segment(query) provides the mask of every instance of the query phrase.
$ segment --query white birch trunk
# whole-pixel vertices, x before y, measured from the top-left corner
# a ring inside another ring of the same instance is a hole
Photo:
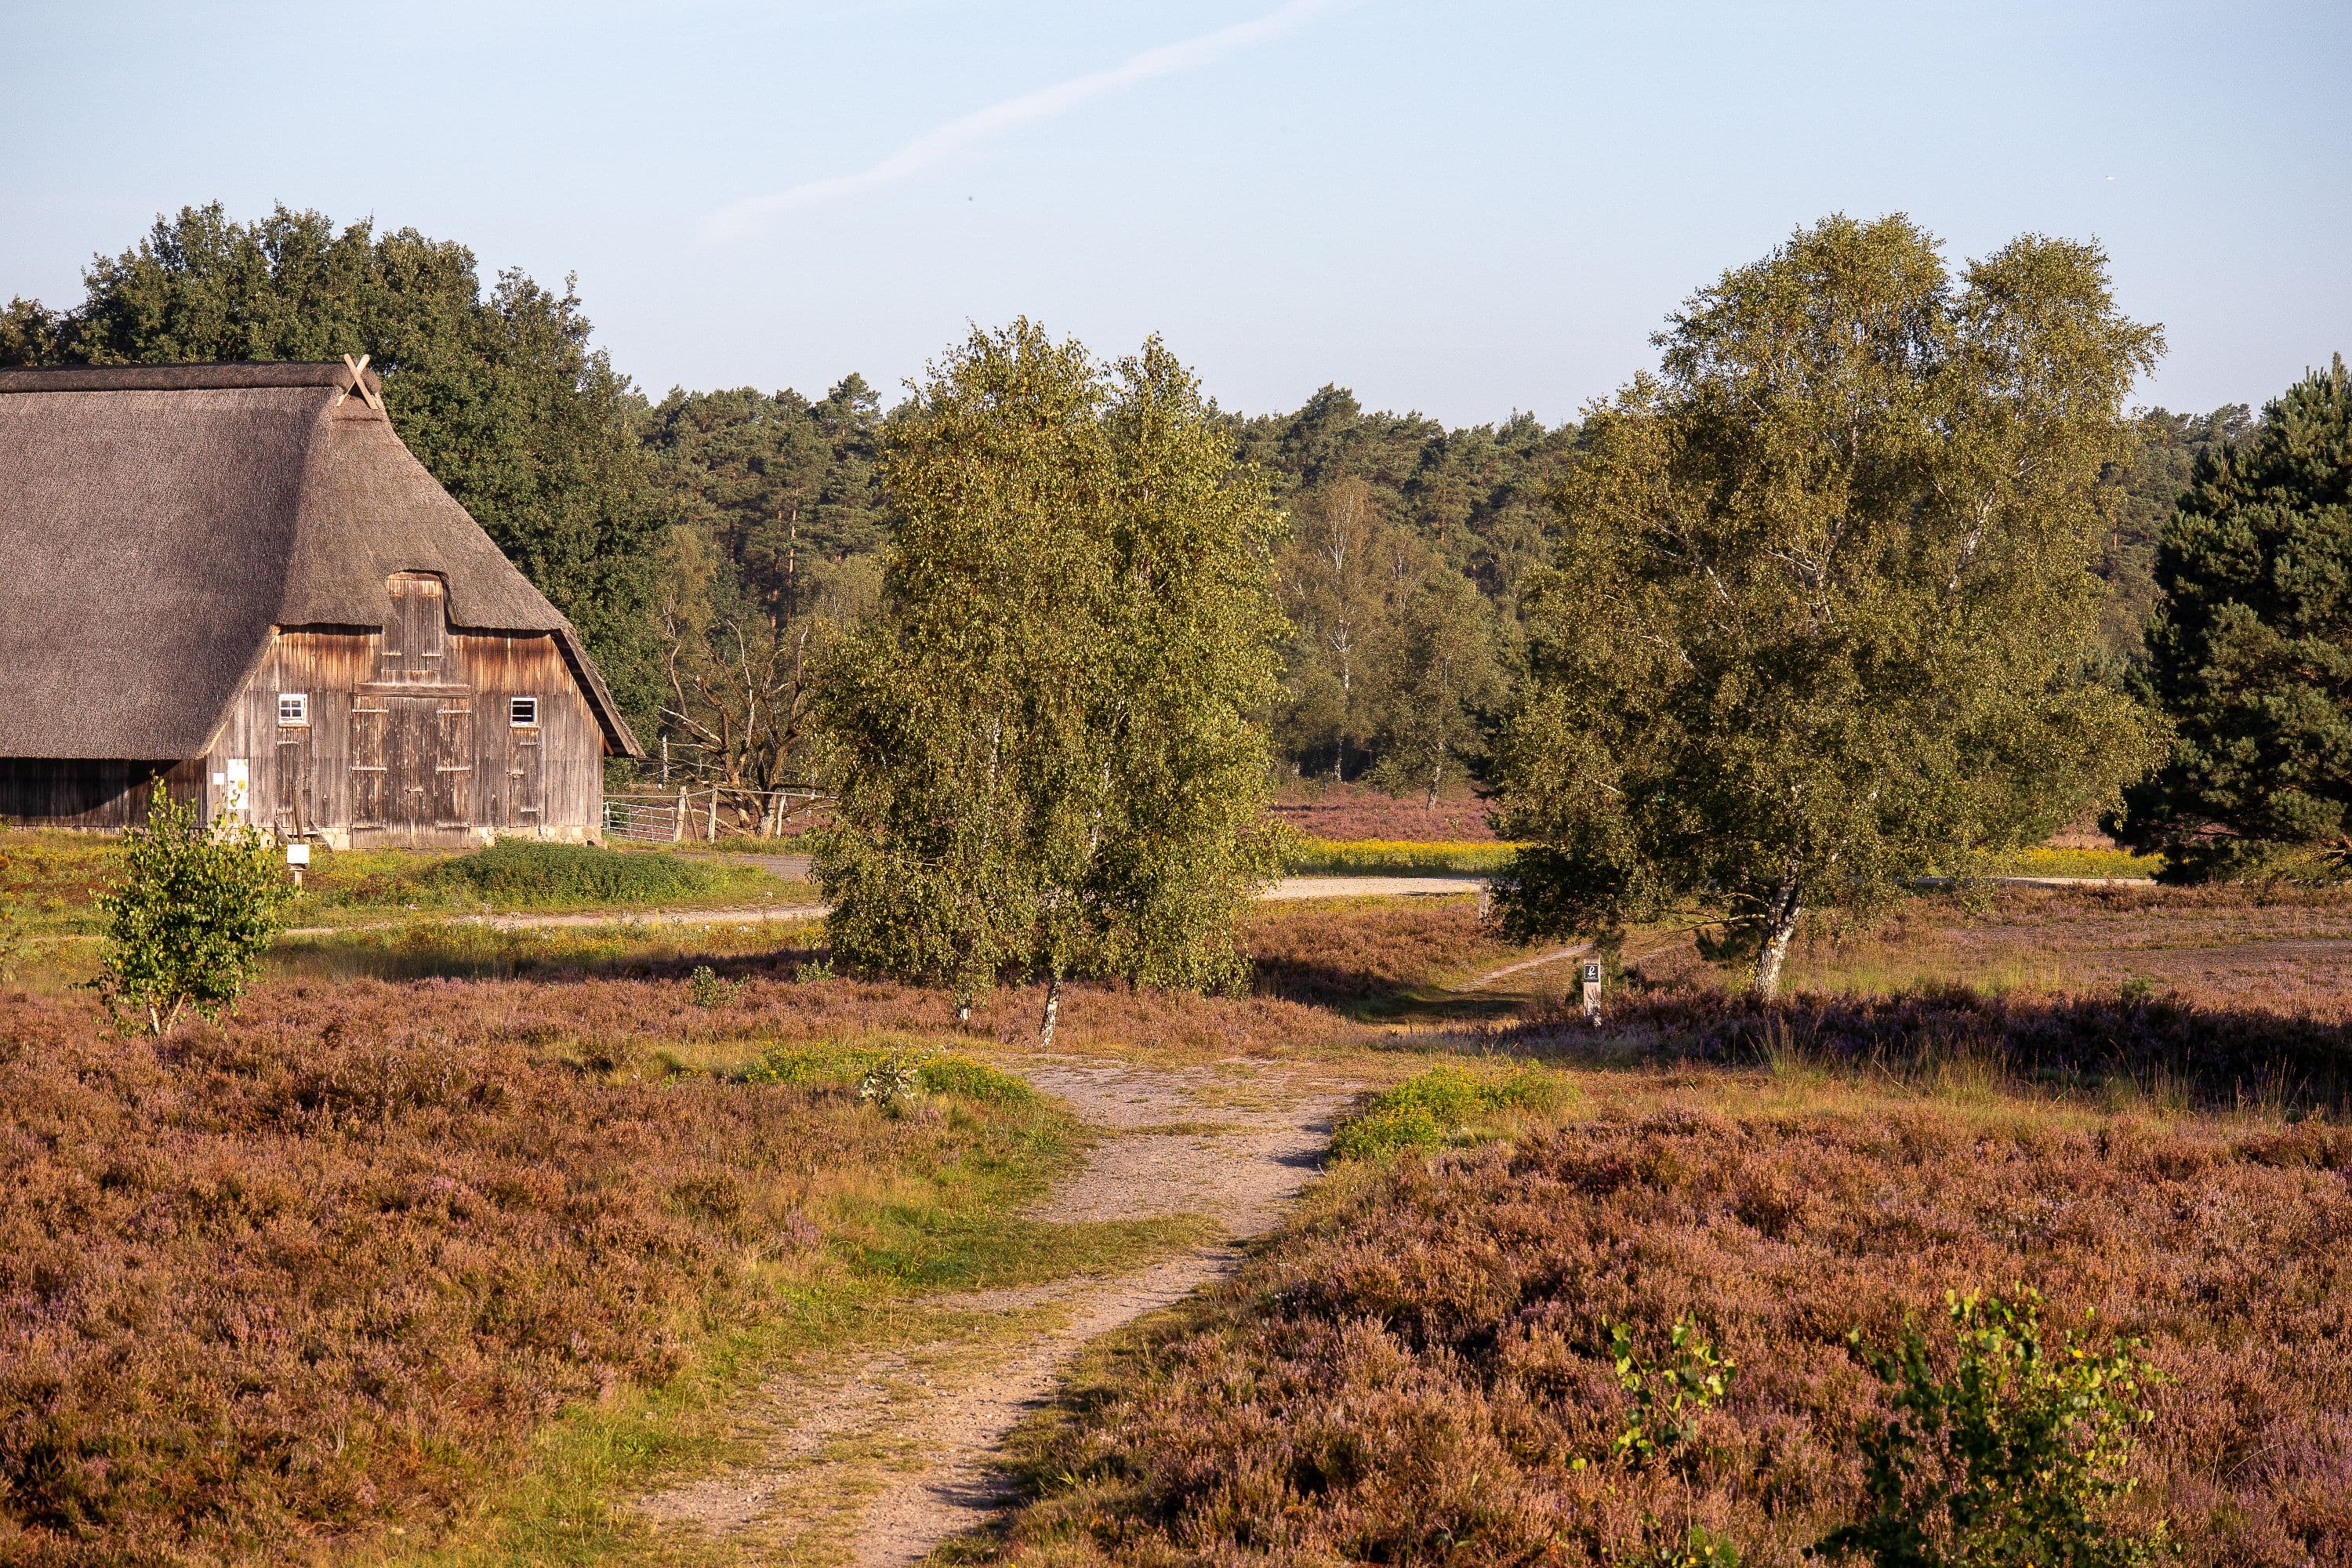
[[[1754,992],[1768,999],[1777,996],[1787,952],[1801,914],[1800,890],[1794,881],[1785,882],[1776,892],[1768,913],[1764,940],[1758,960],[1753,981]]]
[[[1050,978],[1041,1022],[1040,1048],[1050,1048],[1054,1041],[1057,1025],[1062,988],[1062,977],[1057,971]]]

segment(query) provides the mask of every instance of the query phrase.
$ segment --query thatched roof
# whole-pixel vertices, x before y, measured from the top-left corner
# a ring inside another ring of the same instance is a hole
[[[450,622],[458,630],[554,634],[588,689],[613,751],[642,755],[572,628],[410,453],[344,363],[222,364],[0,370],[0,757],[175,760],[200,754],[275,627],[381,627],[392,616],[385,579],[397,571],[436,573],[446,578]]]

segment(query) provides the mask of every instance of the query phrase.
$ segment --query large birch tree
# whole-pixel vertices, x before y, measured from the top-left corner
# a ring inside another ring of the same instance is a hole
[[[1024,320],[999,331],[978,331],[943,360],[886,438],[883,477],[899,521],[886,558],[882,609],[832,665],[822,712],[841,781],[836,825],[820,839],[815,873],[833,906],[827,930],[835,954],[856,968],[950,984],[967,1002],[1002,979],[1044,979],[1048,987],[1042,1033],[1051,1040],[1065,977],[1093,974],[1189,989],[1238,985],[1247,973],[1233,930],[1243,902],[1279,868],[1263,810],[1270,768],[1259,715],[1273,698],[1282,621],[1272,596],[1271,559],[1281,524],[1259,471],[1234,461],[1232,439],[1192,378],[1156,340],[1111,367]]]
[[[1559,555],[1529,595],[1531,683],[1496,747],[1503,831],[1530,843],[1498,891],[1503,924],[1514,935],[1617,934],[1634,922],[1684,921],[1753,944],[1755,988],[1770,994],[1805,909],[1864,906],[1972,852],[2036,841],[2136,778],[2152,755],[2147,719],[2096,672],[2100,586],[2090,572],[2105,526],[2095,487],[2103,464],[2128,452],[2121,400],[2162,349],[2159,333],[2120,314],[2096,247],[2029,236],[1951,276],[1932,237],[1899,215],[1866,223],[1834,216],[1693,297],[1659,336],[1663,365],[1593,412],[1562,496]]]

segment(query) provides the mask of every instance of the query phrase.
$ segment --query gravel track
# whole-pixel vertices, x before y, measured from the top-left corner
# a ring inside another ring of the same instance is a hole
[[[734,1416],[737,1436],[753,1451],[745,1462],[640,1500],[638,1509],[667,1529],[724,1538],[751,1558],[851,1562],[866,1568],[918,1563],[948,1538],[981,1525],[1009,1499],[996,1463],[1006,1434],[1048,1397],[1086,1342],[1181,1300],[1236,1267],[1241,1242],[1271,1227],[1312,1174],[1350,1086],[1283,1079],[1251,1062],[1181,1070],[1055,1056],[1016,1065],[1034,1087],[1063,1098],[1106,1135],[1079,1171],[1031,1213],[1038,1220],[1070,1222],[1193,1214],[1215,1220],[1227,1237],[1122,1275],[929,1299],[925,1310],[971,1325],[925,1344],[864,1355],[839,1368],[793,1372],[752,1392]]]

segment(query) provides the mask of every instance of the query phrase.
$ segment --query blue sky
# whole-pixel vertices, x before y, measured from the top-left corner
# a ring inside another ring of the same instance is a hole
[[[131,243],[158,212],[216,197],[245,216],[279,201],[468,242],[489,272],[515,265],[551,283],[573,271],[603,345],[647,390],[748,384],[818,393],[851,369],[891,388],[965,329],[1026,311],[1108,353],[1160,331],[1229,408],[1287,408],[1328,381],[1351,385],[1367,403],[1471,423],[1524,408],[1558,421],[1652,361],[1647,336],[1689,290],[1826,212],[1909,211],[1966,258],[2028,229],[2104,241],[2126,310],[2167,325],[2171,354],[2140,398],[2185,409],[2262,399],[2352,342],[2352,5],[2310,4],[1528,4],[1388,0],[1128,4],[944,0],[662,5],[1,4],[0,291],[69,302],[89,255]]]

